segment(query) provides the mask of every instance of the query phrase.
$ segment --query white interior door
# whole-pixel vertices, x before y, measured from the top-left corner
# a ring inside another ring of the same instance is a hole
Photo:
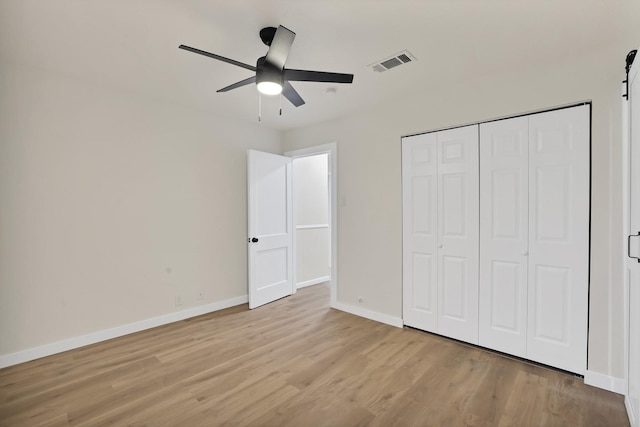
[[[406,325],[433,332],[438,332],[437,295],[437,141],[435,132],[403,138],[402,143],[403,216],[403,321]]]
[[[251,309],[291,294],[293,290],[292,277],[293,267],[292,262],[292,197],[291,158],[257,151],[248,150],[248,261],[249,305]]]
[[[438,332],[444,335],[474,344],[478,344],[478,271],[479,217],[478,126],[474,125],[437,132],[438,204],[438,264],[437,268],[438,286]]]
[[[626,398],[626,404],[630,419],[634,427],[640,426],[640,260],[636,259],[640,254],[640,64],[637,58],[629,74],[629,137],[628,158],[629,162],[626,167],[628,183],[628,211],[626,229],[628,234],[627,241],[627,256],[625,262],[625,272],[628,288],[628,307],[629,327],[628,331],[627,380],[628,390]]]
[[[528,227],[528,117],[519,117],[480,124],[480,267],[479,290],[479,344],[483,346],[521,357],[526,357],[527,293]]]
[[[583,375],[586,368],[587,342],[589,259],[589,236],[590,128],[589,123],[590,105],[575,107],[532,115],[529,119],[529,254],[527,358]]]

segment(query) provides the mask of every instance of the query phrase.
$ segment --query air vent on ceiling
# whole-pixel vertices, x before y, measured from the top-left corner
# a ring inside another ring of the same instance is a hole
[[[393,68],[412,62],[416,60],[414,56],[409,52],[405,50],[397,54],[379,61],[372,63],[367,66],[371,68],[376,72],[384,72]]]

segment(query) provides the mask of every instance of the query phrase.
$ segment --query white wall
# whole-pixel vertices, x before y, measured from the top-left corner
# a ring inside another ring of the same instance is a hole
[[[334,141],[338,141],[338,201],[338,238],[339,276],[338,302],[400,318],[402,313],[401,226],[401,159],[400,136],[542,109],[584,100],[593,100],[592,153],[592,208],[589,358],[589,370],[619,378],[624,376],[623,355],[623,288],[618,272],[612,265],[612,260],[620,256],[619,200],[620,130],[620,87],[626,53],[635,46],[621,40],[620,45],[608,46],[592,52],[587,56],[565,58],[556,62],[487,76],[474,76],[471,69],[468,79],[461,81],[429,82],[425,78],[425,87],[416,89],[415,94],[356,115],[320,125],[290,131],[285,133],[285,149],[290,150]],[[358,304],[358,296],[364,296],[364,304]],[[402,68],[388,73],[402,73]]]
[[[328,154],[321,154],[313,156],[294,158],[293,163],[293,186],[295,210],[296,240],[296,281],[298,285],[314,284],[325,280],[330,275],[329,260],[329,235],[328,172]]]
[[[0,281],[0,356],[201,305],[246,295],[246,148],[281,153],[281,134],[265,128],[127,93],[70,79],[42,69],[2,64],[0,71]],[[174,306],[174,295],[182,295],[183,306]],[[196,301],[196,290],[205,290],[205,299]]]

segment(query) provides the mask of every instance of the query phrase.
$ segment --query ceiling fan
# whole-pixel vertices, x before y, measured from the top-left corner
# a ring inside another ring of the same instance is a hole
[[[296,34],[282,25],[277,28],[273,27],[263,28],[260,32],[260,38],[269,48],[265,56],[259,58],[254,66],[181,44],[179,48],[238,66],[255,72],[255,76],[240,81],[218,90],[217,92],[226,92],[249,84],[256,83],[259,92],[266,95],[276,95],[280,93],[296,107],[298,107],[306,103],[289,82],[294,81],[299,81],[333,83],[353,83],[353,74],[336,73],[306,70],[286,69],[285,65],[288,55]]]

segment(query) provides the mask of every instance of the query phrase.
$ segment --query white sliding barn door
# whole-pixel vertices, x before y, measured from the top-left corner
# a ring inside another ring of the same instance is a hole
[[[586,371],[589,267],[589,224],[590,138],[589,125],[590,105],[581,106],[532,115],[529,119],[529,255],[527,358],[539,362],[580,374]]]
[[[474,125],[437,132],[438,176],[438,330],[440,334],[471,343],[478,344],[478,260],[479,228],[478,126]]]
[[[431,133],[403,138],[402,145],[403,214],[403,321],[406,325],[433,332],[437,332],[437,219],[437,141],[435,133]]]
[[[480,124],[480,272],[479,285],[479,345],[526,358],[528,227],[528,117],[520,117]]]
[[[629,83],[628,124],[628,144],[626,151],[625,179],[627,184],[625,226],[625,239],[626,251],[624,271],[628,289],[628,301],[627,314],[628,318],[627,369],[627,393],[625,401],[632,427],[640,427],[640,258],[640,214],[640,61],[637,57],[630,71],[628,78]]]

